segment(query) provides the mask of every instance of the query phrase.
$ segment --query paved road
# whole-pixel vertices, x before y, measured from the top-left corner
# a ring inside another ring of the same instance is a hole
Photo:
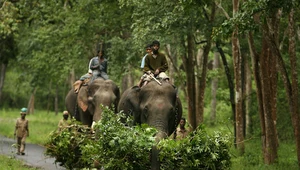
[[[25,155],[21,156],[22,155],[16,155],[16,150],[12,145],[16,143],[14,140],[0,135],[0,154],[2,155],[6,155],[13,156],[17,159],[19,159],[23,161],[27,164],[34,167],[38,167],[44,170],[65,170],[65,168],[60,166],[59,165],[54,163],[56,159],[48,157],[44,156],[45,148],[43,147],[38,145],[32,144],[28,144],[27,142],[26,146]]]

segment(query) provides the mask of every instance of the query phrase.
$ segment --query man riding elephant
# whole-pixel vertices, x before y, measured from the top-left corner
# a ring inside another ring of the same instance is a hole
[[[168,81],[169,81],[169,77],[167,76],[165,72],[168,70],[168,64],[165,55],[159,52],[158,50],[160,49],[160,45],[159,41],[156,40],[152,42],[152,54],[148,54],[145,58],[145,64],[143,70],[144,74],[141,78],[140,82],[139,82],[138,86],[141,87],[151,80],[151,79],[156,78],[162,79]]]
[[[92,80],[97,79],[95,78],[101,77],[105,80],[109,79],[107,72],[107,60],[104,56],[104,50],[98,50],[97,56],[93,57],[90,61],[89,65],[89,69],[92,70],[92,76],[93,74]]]
[[[73,84],[74,88],[74,92],[77,93],[82,85],[87,85],[89,82],[94,80],[98,78],[102,78],[105,80],[109,79],[107,72],[107,60],[104,56],[104,50],[100,51],[99,49],[97,55],[90,60],[88,68],[89,68],[88,73],[80,77],[80,79],[78,80]],[[100,60],[100,65],[99,63]]]

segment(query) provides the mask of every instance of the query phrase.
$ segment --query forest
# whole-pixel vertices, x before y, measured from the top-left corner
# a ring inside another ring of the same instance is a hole
[[[168,75],[177,88],[184,107],[184,114],[191,128],[195,129],[202,124],[213,127],[223,121],[229,121],[234,138],[234,145],[241,155],[246,151],[245,141],[255,137],[260,138],[263,163],[269,165],[278,162],[278,149],[283,141],[291,141],[296,148],[293,152],[297,155],[297,164],[300,168],[300,133],[299,68],[298,63],[300,56],[300,3],[296,0],[234,0],[230,1],[214,0],[168,0],[162,1],[127,0],[0,0],[0,100],[0,109],[28,107],[30,115],[39,110],[55,111],[57,115],[65,109],[65,97],[75,81],[87,72],[90,59],[95,56],[99,49],[103,49],[108,60],[108,75],[120,88],[121,93],[130,87],[137,84],[142,74],[140,63],[145,53],[145,46],[155,40],[161,43],[160,51],[166,55],[169,64]]]

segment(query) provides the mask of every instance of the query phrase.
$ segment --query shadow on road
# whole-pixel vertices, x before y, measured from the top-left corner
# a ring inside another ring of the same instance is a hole
[[[27,165],[40,168],[46,170],[65,170],[65,168],[60,166],[59,165],[54,163],[56,159],[48,157],[44,156],[45,149],[44,147],[34,144],[30,144],[26,143],[25,155],[21,156],[16,154],[16,149],[13,145],[17,142],[13,140],[0,135],[0,154],[2,155],[6,155],[15,157],[17,159],[24,161]]]

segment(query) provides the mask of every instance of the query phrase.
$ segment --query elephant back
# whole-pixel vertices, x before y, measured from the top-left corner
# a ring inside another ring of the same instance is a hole
[[[143,98],[145,97],[146,98],[150,96],[164,96],[168,98],[173,99],[172,102],[173,103],[177,102],[176,101],[177,90],[176,90],[175,86],[174,86],[168,82],[164,80],[160,81],[161,83],[162,84],[158,84],[156,81],[152,80],[146,85],[141,88],[141,93],[140,97]]]

